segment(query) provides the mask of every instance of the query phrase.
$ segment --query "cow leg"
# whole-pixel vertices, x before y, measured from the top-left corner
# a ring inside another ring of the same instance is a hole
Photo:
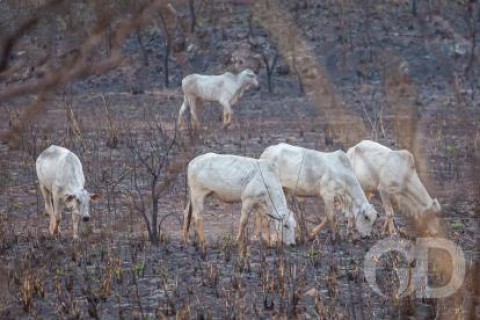
[[[204,195],[200,195],[198,196],[192,196],[191,201],[192,209],[191,207],[192,213],[192,217],[195,224],[198,239],[200,248],[203,254],[205,252],[206,242],[204,232],[203,221],[201,215],[203,211],[204,199]],[[187,236],[188,238],[188,233]]]
[[[328,221],[328,219],[327,218],[323,218],[320,224],[319,224],[312,229],[309,234],[310,239],[313,240],[323,228]]]
[[[63,208],[63,203],[61,199],[59,198],[58,193],[56,190],[52,190],[53,206],[52,215],[51,213],[50,220],[50,232],[52,235],[61,233],[60,232],[59,223],[60,223],[61,215]]]
[[[40,185],[40,189],[44,199],[45,205],[45,213],[49,216],[51,216],[53,211],[52,199],[52,195],[48,189],[41,184]]]
[[[335,239],[336,227],[336,223],[334,214],[334,210],[333,209],[329,209],[327,210],[326,211],[327,219],[329,223],[332,235]]]
[[[195,130],[198,130],[200,127],[200,123],[198,119],[197,109],[197,105],[198,99],[194,97],[193,97],[189,100],[190,106],[190,110],[191,118],[193,122],[193,126]]]
[[[313,228],[309,235],[310,239],[314,239],[321,230],[325,225],[327,222],[331,225],[330,226],[332,232],[332,236],[335,237],[335,229],[334,212],[334,208],[329,204],[335,202],[333,201],[324,201],[325,205],[326,217],[322,220],[320,224]]]
[[[242,199],[242,204],[241,215],[239,225],[239,231],[237,237],[237,241],[239,248],[239,252],[241,256],[245,256],[246,254],[246,245],[245,240],[246,228],[248,221],[249,215],[253,208],[254,204],[254,203],[249,197]],[[259,214],[263,214],[263,210],[262,212]]]
[[[220,101],[220,103],[223,107],[223,124],[224,128],[227,128],[231,123],[233,111],[230,105],[227,101]]]
[[[267,245],[269,247],[273,246],[274,245],[276,241],[276,237],[273,236],[270,231],[270,224],[268,219],[262,214],[258,214],[255,220],[254,234],[253,239],[255,241],[260,240],[264,241]]]
[[[252,208],[252,204],[251,206],[250,200],[246,199],[242,201],[242,207],[240,220],[239,225],[239,229],[237,237],[237,242],[243,241],[245,237],[245,232],[248,221],[249,213],[250,215],[250,211]]]
[[[183,119],[185,111],[187,110],[188,106],[188,99],[186,95],[184,95],[184,100],[179,111],[178,118],[178,126],[182,129],[184,129],[185,125],[184,124],[184,119]]]
[[[183,222],[182,233],[183,244],[188,244],[189,242],[189,229],[191,220],[192,208],[190,199],[189,198],[185,209],[184,212]]]
[[[73,231],[73,237],[74,239],[78,239],[79,237],[78,232],[80,220],[80,215],[73,212],[72,213]]]
[[[386,219],[384,224],[383,227],[383,233],[387,235],[395,234],[396,232],[393,219],[394,213],[392,205],[390,199],[389,195],[385,192],[381,190],[379,190],[379,192],[382,202],[383,203],[386,215]]]
[[[326,215],[327,216],[323,218],[320,223],[311,230],[309,234],[309,238],[312,240],[315,239],[318,234],[323,228],[328,221],[329,223],[329,217],[332,215],[328,212],[330,212],[333,210],[329,201],[329,199],[327,199],[320,193],[319,192],[319,196],[323,201],[325,205]]]
[[[263,235],[264,225],[264,217],[260,214],[259,213],[256,217],[254,227],[254,233],[252,238],[254,242],[255,241],[259,240]]]
[[[328,221],[328,213],[327,216],[322,219],[320,223],[311,230],[309,234],[309,238],[312,240],[316,238],[318,234],[323,228]],[[324,200],[326,212],[330,211],[327,205],[327,201]]]
[[[293,196],[293,205],[295,212],[297,220],[298,226],[298,231],[299,237],[298,241],[300,245],[301,244],[305,243],[307,235],[307,231],[305,215],[303,211],[301,210],[297,197]]]

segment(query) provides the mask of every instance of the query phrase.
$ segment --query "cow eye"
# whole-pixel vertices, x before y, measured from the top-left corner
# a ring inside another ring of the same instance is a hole
[[[365,219],[366,221],[370,221],[370,217],[365,215]]]
[[[288,225],[284,225],[285,230],[286,229],[289,229],[289,226]]]

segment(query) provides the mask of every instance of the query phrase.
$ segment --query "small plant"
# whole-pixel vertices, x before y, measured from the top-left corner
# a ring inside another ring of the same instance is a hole
[[[139,262],[135,264],[134,267],[136,274],[138,277],[143,276],[144,276],[145,269],[145,265],[143,263]]]
[[[64,269],[63,269],[59,267],[57,268],[56,268],[55,272],[56,276],[60,277],[65,275],[65,273]]]
[[[461,220],[458,219],[454,221],[451,225],[452,228],[455,229],[461,229],[465,227],[465,226]]]
[[[123,283],[123,270],[121,266],[122,264],[120,258],[116,258],[115,261],[114,265],[112,269],[113,274],[117,282],[121,283],[122,281]]]
[[[112,293],[112,283],[113,273],[112,269],[108,266],[102,283],[101,292],[101,298],[105,301]]]
[[[109,101],[103,96],[105,95],[101,95],[105,109],[108,125],[106,136],[106,146],[109,148],[113,149],[117,148],[118,144],[120,140],[120,128],[117,121],[113,118],[110,108]]]
[[[11,204],[13,212],[14,211],[18,211],[22,210],[23,206],[23,203],[18,201],[16,201]]]

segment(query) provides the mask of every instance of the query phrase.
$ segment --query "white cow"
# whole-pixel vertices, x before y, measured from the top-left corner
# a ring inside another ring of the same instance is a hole
[[[232,106],[236,104],[246,90],[253,86],[257,88],[259,84],[257,77],[253,71],[247,69],[235,75],[229,72],[219,75],[208,75],[192,74],[185,77],[182,81],[182,88],[184,95],[184,101],[179,112],[179,125],[183,128],[183,114],[189,107],[191,116],[194,122],[194,127],[199,128],[199,122],[197,114],[197,106],[204,101],[217,101],[223,106],[223,123],[225,128],[230,125],[233,111]]]
[[[208,153],[198,156],[189,162],[187,176],[189,192],[189,201],[184,213],[183,236],[184,243],[188,243],[190,222],[192,215],[196,226],[198,238],[202,248],[204,250],[206,241],[205,240],[201,215],[205,197],[212,194],[222,201],[228,203],[242,202],[242,206],[239,230],[237,238],[238,244],[243,244],[248,217],[252,210],[257,210],[273,219],[284,243],[288,245],[295,245],[295,230],[297,226],[293,213],[288,209],[286,200],[279,180],[277,176],[276,166],[268,160],[262,160],[232,155],[224,155],[212,153]]]
[[[414,157],[409,151],[405,150],[394,151],[382,145],[372,141],[364,140],[349,149],[347,154],[356,175],[365,192],[370,193],[378,191],[382,200],[386,214],[386,220],[383,228],[384,233],[392,234],[396,232],[393,220],[393,210],[391,200],[395,200],[396,204],[409,215],[415,218],[418,223],[426,226],[427,230],[432,236],[438,233],[440,226],[437,215],[442,210],[437,199],[432,199],[420,180],[415,169]]]
[[[42,152],[38,157],[36,161],[36,171],[40,187],[45,203],[45,209],[50,218],[50,225],[49,229],[51,234],[58,234],[62,211],[64,205],[72,211],[73,231],[73,238],[78,238],[78,230],[80,218],[84,221],[88,221],[90,217],[89,210],[89,204],[90,200],[96,200],[101,196],[94,194],[90,194],[84,189],[85,179],[83,172],[82,165],[78,157],[68,149],[54,145],[52,145]]]
[[[356,178],[346,155],[343,151],[338,151],[326,153],[291,145],[284,143],[267,147],[259,158],[272,160],[279,168],[280,180],[283,187],[287,192],[300,197],[306,197],[319,196],[324,202],[326,213],[326,219],[310,233],[313,238],[329,220],[333,229],[334,211],[340,210],[344,212],[348,218],[348,228],[350,232],[354,224],[362,236],[370,235],[373,224],[378,216],[374,208],[368,201]]]

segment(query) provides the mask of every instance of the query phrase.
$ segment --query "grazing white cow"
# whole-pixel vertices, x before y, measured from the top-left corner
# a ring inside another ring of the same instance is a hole
[[[393,220],[394,213],[391,200],[394,200],[398,206],[415,219],[420,225],[424,225],[432,236],[438,234],[440,226],[437,215],[442,210],[437,199],[432,199],[420,180],[415,169],[414,157],[409,151],[405,150],[394,151],[387,147],[373,141],[368,140],[364,140],[349,149],[347,155],[352,165],[356,176],[365,192],[370,193],[378,191],[380,195],[386,214],[386,218],[383,232],[391,234],[396,232]]]
[[[85,179],[83,172],[82,165],[78,157],[68,149],[53,145],[43,151],[38,157],[36,161],[36,171],[40,187],[45,203],[45,209],[50,218],[50,225],[49,229],[51,234],[58,234],[62,211],[64,205],[72,211],[73,231],[73,238],[78,238],[78,230],[80,218],[84,221],[88,221],[90,217],[89,210],[89,204],[90,200],[96,200],[101,196],[94,194],[90,194],[84,189]]]
[[[189,201],[184,213],[183,234],[183,242],[188,244],[190,221],[193,215],[199,241],[203,251],[206,244],[201,216],[205,197],[212,194],[222,201],[228,203],[242,202],[239,230],[237,240],[239,244],[243,243],[249,215],[255,209],[273,219],[284,243],[288,245],[295,245],[295,230],[297,226],[293,213],[288,209],[286,200],[279,180],[277,176],[276,166],[268,160],[262,160],[232,155],[224,155],[212,153],[208,153],[198,156],[189,162],[187,176],[189,192]]]
[[[333,228],[334,211],[338,210],[344,212],[348,218],[348,228],[350,232],[354,225],[363,237],[371,234],[372,226],[378,216],[374,208],[368,201],[356,178],[346,155],[343,151],[338,151],[326,153],[283,143],[267,147],[259,158],[272,160],[279,168],[279,175],[282,186],[287,192],[300,197],[306,197],[319,196],[324,202],[326,213],[326,219],[311,232],[310,236],[314,237],[328,220]]]
[[[200,125],[197,114],[197,106],[204,101],[217,101],[223,106],[223,123],[225,128],[230,125],[233,111],[232,106],[236,104],[246,90],[252,87],[258,87],[259,83],[257,77],[254,72],[249,69],[247,69],[235,75],[229,72],[219,75],[208,75],[192,74],[185,77],[182,81],[182,88],[184,95],[184,101],[179,112],[179,125],[183,128],[183,115],[189,107],[190,113],[196,128]]]

